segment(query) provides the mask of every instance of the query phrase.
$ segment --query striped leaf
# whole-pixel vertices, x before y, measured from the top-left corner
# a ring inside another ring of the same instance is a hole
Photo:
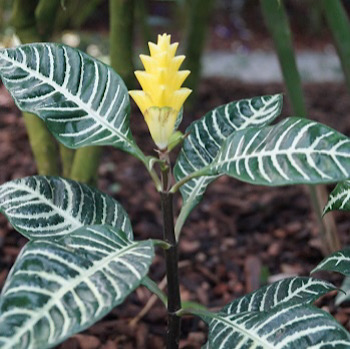
[[[188,135],[185,140],[174,169],[174,175],[178,181],[212,163],[219,152],[223,143],[230,135],[236,131],[256,126],[261,126],[269,124],[280,114],[282,106],[282,94],[269,96],[257,97],[250,99],[246,99],[224,105],[214,109],[199,120],[191,124],[186,131]],[[203,177],[195,178],[188,182],[180,188],[184,203],[182,210],[182,218],[184,221],[191,211],[200,201],[208,184],[218,177],[215,175],[211,177]]]
[[[296,277],[292,278],[288,278],[263,287],[254,292],[237,299],[223,308],[220,312],[228,314],[236,314],[245,312],[262,311],[268,311],[283,303],[286,304],[310,304],[329,292],[336,289],[333,285],[327,282],[307,277]]]
[[[230,349],[234,348],[255,349],[293,349],[297,348],[304,349],[328,349],[332,348],[345,349],[350,347],[350,334],[329,314],[311,305],[299,304],[290,304],[281,304],[268,311],[257,311],[234,314],[216,313],[209,316],[202,315],[203,320],[207,322],[209,326],[209,331],[208,344],[205,348],[220,349]]]
[[[295,277],[281,280],[272,284],[263,287],[254,292],[237,299],[220,310],[220,314],[224,314],[231,315],[244,313],[263,312],[269,311],[283,304],[287,306],[295,304],[310,304],[312,303],[322,296],[335,289],[333,285],[327,282],[307,277]],[[209,343],[208,342],[204,348],[210,348]]]
[[[325,214],[331,211],[337,210],[342,211],[350,211],[350,181],[344,181],[342,182],[337,184],[337,185],[330,195],[330,196],[324,210],[323,214]]]
[[[276,125],[258,128],[251,128],[236,132],[229,137],[212,165],[213,173],[229,175],[243,181],[258,185],[272,185],[270,186],[293,184],[311,184],[336,182],[350,178],[350,139],[326,126],[303,118],[291,117],[281,122]]]
[[[87,226],[79,229],[55,242],[39,240],[30,241],[22,251],[13,268],[4,287],[0,300],[0,349],[39,349],[51,348],[70,336],[87,328],[105,315],[124,300],[141,282],[148,272],[154,254],[152,241],[136,242],[129,240],[124,233],[107,226]]]
[[[29,239],[42,239],[46,238],[55,239],[86,225],[107,224],[125,232],[132,239],[132,228],[128,217],[122,206],[112,198],[89,186],[70,180],[56,177],[34,176],[9,182],[0,186],[0,211],[6,215],[12,225],[21,233]]]
[[[129,123],[130,105],[127,88],[119,76],[110,67],[80,51],[64,45],[41,43],[20,46],[16,48],[0,50],[0,73],[2,81],[11,94],[20,109],[37,115],[44,120],[48,127],[58,140],[69,148],[76,148],[89,145],[111,145],[121,149],[141,158],[144,156],[135,143],[130,130]]]
[[[350,277],[350,249],[348,248],[334,253],[325,258],[312,272],[313,273],[322,270],[338,272],[346,276]]]

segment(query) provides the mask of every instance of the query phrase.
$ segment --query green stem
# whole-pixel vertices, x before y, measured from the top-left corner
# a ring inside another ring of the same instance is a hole
[[[83,6],[80,6],[79,10],[78,12],[74,12],[70,19],[73,28],[77,29],[82,27],[81,26],[84,24],[94,11],[95,11],[102,1],[103,0],[84,0],[83,2]]]
[[[179,284],[178,265],[178,245],[175,237],[174,230],[173,199],[173,194],[165,192],[161,192],[161,204],[163,219],[163,237],[166,242],[172,246],[169,249],[165,250],[166,268],[168,291],[168,324],[166,340],[166,349],[178,349],[179,343],[181,321],[180,317],[176,314],[181,308],[181,301]]]
[[[60,172],[59,171],[59,166],[57,156],[57,151],[56,144],[53,138],[47,129],[43,121],[36,116],[32,114],[24,112],[23,116],[27,131],[31,148],[36,162],[38,174],[43,175],[49,175],[58,176]]]
[[[301,82],[300,75],[297,66],[292,41],[292,36],[287,15],[282,1],[274,0],[261,0],[261,6],[266,25],[272,37],[279,60],[280,65],[291,103],[294,110],[297,116],[304,117],[306,116],[306,107]]]
[[[211,12],[214,1],[212,0],[206,0],[204,5],[202,0],[192,0],[188,3],[190,7],[189,11],[189,15],[187,35],[186,58],[185,62],[186,68],[192,72],[186,80],[186,86],[190,88],[194,91],[190,97],[190,104],[193,104],[195,97],[195,90],[196,92],[199,81],[201,72],[201,59],[205,44],[207,33],[209,27],[208,23],[211,16]]]
[[[176,193],[180,188],[182,186],[192,179],[195,178],[207,175],[210,170],[210,165],[205,167],[204,167],[201,169],[190,174],[182,179],[178,182],[173,185],[169,192],[172,193]]]
[[[70,176],[71,179],[94,186],[96,186],[97,180],[97,171],[99,163],[100,156],[102,149],[101,147],[93,146],[88,146],[90,147],[85,147],[78,149],[75,153],[74,159]]]
[[[185,203],[181,208],[180,214],[178,215],[175,226],[175,233],[176,239],[178,242],[182,229],[182,228],[190,212]]]
[[[162,302],[166,307],[167,305],[168,300],[167,297],[161,289],[160,291],[160,289],[156,283],[148,277],[146,277],[142,280],[142,284],[153,293],[158,296],[158,297]]]
[[[137,0],[135,4],[136,20],[140,27],[145,49],[146,51],[148,48],[148,42],[152,41],[155,39],[153,37],[151,28],[148,22],[148,12],[147,5],[145,0]]]
[[[38,4],[38,0],[14,0],[12,9],[12,13],[11,22],[15,29],[17,35],[23,44],[40,41],[40,37],[36,27],[35,10]]]
[[[62,166],[62,173],[63,177],[68,178],[70,178],[73,161],[75,153],[74,149],[70,149],[66,147],[62,144],[60,142],[59,147],[60,155]]]
[[[335,223],[332,215],[330,219],[322,217],[323,208],[326,204],[328,200],[328,192],[325,186],[319,186],[313,187],[315,186],[309,186],[310,192],[311,201],[313,205],[315,214],[320,227],[320,233],[322,241],[322,245],[323,253],[326,256],[341,249],[341,246],[338,234],[337,233]]]
[[[128,87],[129,89],[133,86],[135,81],[134,76],[134,68],[132,63],[133,59],[132,54],[133,31],[134,0],[109,0],[110,26],[110,53],[111,65],[122,78]]]
[[[297,66],[293,47],[291,30],[286,12],[282,1],[274,0],[261,0],[261,6],[265,22],[272,37],[277,53],[290,100],[295,114],[302,117],[306,117],[307,113],[302,87],[301,80]],[[332,251],[335,246],[339,246],[339,239],[334,220],[333,215],[328,215],[325,220],[319,219],[320,234],[324,245],[324,250]],[[309,189],[314,211],[317,217],[322,217],[323,203],[318,199],[325,195],[326,188],[323,186],[309,186]],[[330,0],[334,3],[339,1]]]
[[[42,40],[40,41],[47,41],[51,36],[54,30],[55,21],[57,12],[61,3],[61,0],[40,0],[38,5],[35,10],[36,24],[37,29]]]
[[[350,89],[350,22],[344,7],[340,0],[321,0],[323,11],[329,27],[332,33],[336,46],[345,76],[346,81],[349,91]]]
[[[39,118],[32,114],[24,112],[23,115],[32,151],[37,165],[38,173],[44,175],[59,175],[58,153],[55,140],[54,139],[46,127],[45,123]],[[11,21],[21,42],[25,44],[27,43],[38,42],[42,39],[38,32],[36,23],[35,12],[38,4],[38,0],[14,0],[13,5],[13,9]]]
[[[152,238],[152,243],[153,241],[154,246],[158,246],[165,250],[169,249],[172,246],[163,240],[153,239]]]

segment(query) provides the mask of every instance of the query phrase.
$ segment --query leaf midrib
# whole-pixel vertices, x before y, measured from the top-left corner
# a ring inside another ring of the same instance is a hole
[[[222,317],[215,315],[214,314],[213,318],[218,320],[227,325],[227,327],[231,327],[247,336],[247,337],[251,339],[255,342],[258,343],[264,347],[262,348],[271,349],[275,349],[275,347],[273,346],[268,342],[261,340],[261,337],[256,337],[255,333],[250,332],[246,329],[243,326],[243,328],[237,324],[233,322],[229,321]]]
[[[350,158],[350,154],[343,152],[333,152],[330,150],[316,150],[308,148],[301,148],[297,149],[282,149],[277,151],[273,150],[263,151],[259,153],[255,153],[244,155],[239,155],[228,159],[215,161],[212,163],[212,167],[221,166],[231,162],[235,162],[243,160],[248,160],[254,158],[260,158],[269,157],[283,155],[295,155],[299,154],[306,155],[323,154],[321,155],[336,156],[341,157]],[[224,154],[219,154],[220,158]]]

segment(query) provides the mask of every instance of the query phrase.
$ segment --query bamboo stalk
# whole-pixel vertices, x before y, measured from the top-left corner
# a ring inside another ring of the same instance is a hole
[[[75,153],[74,159],[70,175],[70,178],[74,180],[94,186],[96,186],[97,182],[97,171],[99,163],[101,151],[102,151],[102,147],[92,146],[88,146],[90,147],[85,147],[78,149]]]
[[[135,8],[136,20],[141,31],[142,36],[145,49],[146,51],[148,48],[148,42],[152,41],[153,42],[154,40],[152,31],[150,26],[148,22],[148,10],[146,2],[146,0],[137,0],[135,4]]]
[[[350,90],[350,24],[349,19],[345,10],[340,0],[322,0],[321,2],[323,11],[328,25],[331,31],[341,63],[344,73],[348,89]]]
[[[59,149],[61,161],[61,165],[62,167],[61,172],[62,176],[66,178],[70,178],[71,174],[71,170],[73,165],[73,161],[75,156],[75,151],[74,149],[70,149],[66,147],[62,144],[60,142],[59,147]]]
[[[302,117],[306,117],[306,106],[302,89],[301,81],[295,58],[292,40],[292,36],[286,12],[282,1],[274,0],[261,0],[261,6],[266,25],[272,37],[277,53],[284,79],[289,97],[291,101],[292,107],[295,114]],[[340,249],[340,243],[334,218],[331,214],[327,215],[322,221],[322,214],[323,208],[326,202],[325,200],[328,196],[327,190],[325,186],[309,186],[310,195],[314,210],[319,223],[320,233],[323,244],[323,251],[326,255]],[[331,0],[333,3],[338,1]]]
[[[59,168],[56,143],[53,138],[49,131],[48,131],[44,122],[36,116],[32,114],[24,112],[23,116],[31,148],[36,162],[38,174],[43,175],[52,175],[59,176]]]
[[[134,0],[110,0],[110,45],[111,65],[119,74],[129,87],[133,79],[132,50],[133,18]],[[77,150],[73,162],[70,178],[91,185],[95,185],[97,180],[97,172],[101,150],[101,147],[85,147]]]
[[[207,33],[209,19],[210,19],[211,12],[214,2],[213,0],[207,0],[204,5],[202,0],[191,0],[189,4],[189,16],[187,34],[187,42],[185,51],[186,59],[185,63],[187,68],[192,72],[186,80],[186,86],[192,89],[193,91],[189,98],[189,105],[193,104],[196,96],[195,95],[200,78],[201,70],[201,58],[204,50]]]
[[[33,152],[39,174],[48,175],[59,175],[59,168],[57,160],[57,152],[56,143],[42,120],[30,113],[23,113],[23,117],[25,122],[30,144]],[[38,1],[36,0],[15,0],[13,4],[13,11],[11,21],[16,30],[16,32],[22,43],[27,43],[40,41],[40,36],[36,28],[35,11]]]
[[[134,4],[134,0],[109,0],[110,18],[110,53],[111,65],[122,78],[130,90],[135,85],[133,59],[132,54],[133,32]]]
[[[36,26],[41,39],[41,41],[47,41],[52,35],[54,29],[56,14],[58,10],[62,0],[40,0],[35,10]]]

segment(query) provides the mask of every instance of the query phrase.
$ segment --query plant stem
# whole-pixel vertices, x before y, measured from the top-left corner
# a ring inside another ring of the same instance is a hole
[[[186,86],[193,90],[193,91],[189,98],[189,104],[192,105],[195,100],[195,93],[200,79],[201,67],[201,58],[204,50],[207,33],[209,27],[208,23],[210,20],[211,12],[214,2],[213,0],[206,0],[204,5],[202,0],[192,0],[188,2],[189,4],[189,14],[187,33],[187,44],[185,52],[186,58],[185,65],[186,63],[186,69],[190,69],[191,73],[186,81]]]
[[[111,65],[122,78],[129,90],[135,84],[134,74],[133,59],[132,54],[133,30],[134,8],[134,0],[110,0],[109,3],[110,29],[110,53]]]
[[[36,116],[32,114],[24,112],[23,116],[25,123],[31,148],[34,156],[39,174],[46,175],[59,175],[59,168],[57,158],[57,149],[55,141],[46,127],[44,122]],[[17,35],[23,44],[41,41],[41,38],[37,30],[35,15],[35,10],[39,0],[15,0],[13,3],[11,22],[15,29]]]
[[[98,146],[90,146],[86,147],[82,147],[75,152],[74,160],[71,169],[70,178],[77,181],[93,186],[97,186],[97,179],[98,175],[97,172],[99,164],[100,156],[102,151],[102,147]]]
[[[350,39],[350,22],[346,10],[343,5],[341,1],[327,0],[323,0],[319,3],[321,3],[323,10],[324,15],[326,19],[328,26],[333,36],[336,47],[341,63],[344,73],[348,89],[350,90],[350,45],[349,47]]]
[[[153,280],[146,276],[142,281],[142,284],[158,297],[162,302],[166,307],[168,302],[167,296],[163,293],[163,292]]]
[[[61,173],[62,176],[66,178],[70,178],[71,170],[75,153],[75,151],[76,150],[65,147],[62,143],[59,143],[59,149],[61,161],[62,168]]]
[[[210,166],[211,165],[204,167],[203,168],[192,173],[182,179],[173,185],[171,189],[170,190],[171,193],[176,193],[180,188],[182,186],[192,179],[195,178],[209,175],[210,171],[211,171]]]
[[[291,32],[287,14],[283,4],[277,0],[261,0],[261,6],[264,18],[268,29],[272,37],[276,50],[285,82],[289,98],[291,102],[294,113],[301,117],[306,117],[307,111],[302,89],[302,85],[300,75],[297,66],[294,52]],[[325,186],[320,185],[318,186],[309,186],[310,195],[314,211],[318,219],[320,234],[323,244],[323,250],[331,252],[340,248],[339,239],[334,219],[332,215],[327,215],[322,221],[322,212],[324,204],[320,199],[327,196],[327,190]],[[330,0],[331,2],[337,3],[337,1]]]
[[[180,317],[175,313],[181,309],[181,301],[179,285],[178,266],[178,247],[174,231],[173,199],[173,193],[161,192],[161,204],[163,219],[163,237],[166,242],[172,246],[169,249],[165,250],[166,268],[168,291],[168,324],[166,342],[166,349],[178,349],[179,343],[181,321]]]
[[[55,22],[56,14],[61,4],[61,0],[40,0],[35,10],[36,24],[37,29],[42,40],[43,41],[48,41],[53,34]]]

